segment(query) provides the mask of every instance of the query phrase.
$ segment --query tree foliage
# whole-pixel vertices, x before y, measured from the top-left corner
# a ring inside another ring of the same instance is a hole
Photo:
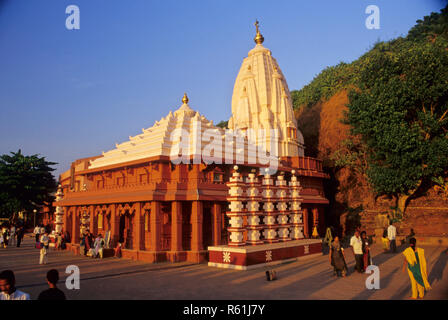
[[[448,6],[439,13],[434,13],[417,22],[407,35],[387,42],[378,42],[366,53],[354,62],[347,64],[342,63],[334,67],[326,68],[308,85],[299,91],[293,91],[293,100],[295,109],[314,105],[320,100],[327,99],[342,89],[350,89],[346,123],[350,124],[353,143],[342,143],[340,149],[331,156],[334,165],[350,167],[361,165],[370,184],[378,195],[384,194],[396,196],[399,210],[404,210],[407,200],[423,182],[431,182],[433,177],[446,176],[448,169]]]
[[[38,155],[24,156],[20,150],[17,152],[11,152],[10,156],[7,154],[0,156],[0,215],[8,217],[15,213],[25,210],[29,211],[44,203],[53,201],[52,193],[56,190],[57,184],[51,172],[55,170],[51,166],[57,164],[52,162],[47,162],[44,157],[39,157]]]
[[[216,125],[216,126],[221,128],[226,129],[228,128],[228,121],[223,121],[225,120],[221,121],[217,124]]]
[[[360,71],[360,79],[357,84],[358,89],[350,92],[347,118],[352,128],[352,134],[360,134],[370,150],[370,166],[367,173],[371,183],[378,194],[411,195],[423,180],[442,174],[448,166],[448,54],[448,42],[441,38],[433,42],[398,41],[392,45],[388,43],[379,43],[370,54],[368,62],[363,65]]]
[[[321,100],[326,100],[339,91],[343,89],[353,88],[359,80],[359,73],[364,64],[369,63],[372,52],[376,50],[379,46],[386,45],[382,41],[375,44],[372,49],[358,59],[350,63],[346,63],[342,62],[335,66],[328,67],[321,71],[310,83],[299,90],[295,90],[291,91],[294,109],[297,110],[303,107],[309,107],[315,104]],[[421,20],[417,20],[417,24],[409,31],[406,38],[399,38],[386,43],[393,47],[404,41],[418,42],[429,41],[433,42],[438,38],[448,39],[448,7],[446,7],[439,13],[432,13]]]
[[[309,107],[315,104],[321,100],[326,100],[339,91],[343,89],[348,88],[352,85],[356,78],[358,65],[355,63],[349,64],[342,62],[337,65],[325,68],[322,72],[313,79],[311,83],[305,86],[300,90],[295,90],[291,91],[291,97],[293,101],[293,107],[296,111],[303,107]]]

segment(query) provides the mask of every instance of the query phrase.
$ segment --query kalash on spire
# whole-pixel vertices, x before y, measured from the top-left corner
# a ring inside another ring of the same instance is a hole
[[[261,129],[270,137],[273,128],[277,133],[273,138],[277,150],[271,150],[269,145],[265,146],[272,154],[276,153],[279,157],[304,156],[304,143],[303,136],[297,127],[297,122],[294,115],[291,96],[286,80],[275,58],[272,57],[271,51],[263,46],[264,38],[259,29],[259,22],[255,21],[256,33],[254,40],[257,45],[249,51],[248,56],[243,61],[235,82],[232,99],[232,115],[228,123],[229,128],[234,130],[238,129],[244,131],[253,129],[258,139],[262,138],[258,133]],[[253,141],[257,144],[262,141]]]
[[[264,42],[264,38],[260,32],[259,29],[259,23],[257,19],[256,22],[254,24],[256,28],[256,35],[254,39],[254,40],[256,44],[260,44],[260,45]]]

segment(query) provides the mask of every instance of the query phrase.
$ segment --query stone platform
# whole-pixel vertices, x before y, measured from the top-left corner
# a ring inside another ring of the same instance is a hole
[[[322,255],[322,243],[320,239],[304,239],[302,240],[297,240],[274,243],[270,244],[254,245],[250,245],[238,247],[222,246],[214,246],[208,247],[209,255],[209,259],[208,266],[222,268],[241,270],[248,270],[283,263],[289,260],[295,260],[302,258]]]

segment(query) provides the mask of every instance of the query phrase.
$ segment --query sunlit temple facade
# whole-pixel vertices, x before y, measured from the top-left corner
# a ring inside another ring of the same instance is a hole
[[[94,234],[110,234],[110,248],[122,243],[123,257],[151,262],[172,261],[208,262],[211,266],[245,269],[252,265],[314,253],[321,250],[316,241],[308,240],[314,228],[321,234],[325,231],[324,211],[328,201],[324,196],[323,181],[329,177],[323,172],[321,162],[316,159],[304,156],[305,143],[294,116],[291,97],[285,78],[277,62],[262,44],[264,40],[256,24],[256,45],[243,61],[235,83],[232,99],[232,113],[227,130],[217,127],[203,115],[193,110],[185,93],[180,107],[127,141],[117,145],[114,149],[97,156],[74,161],[69,169],[60,176],[61,185],[55,205],[57,227],[71,234],[70,251],[79,252],[80,233],[86,228]],[[244,135],[251,131],[255,132],[264,130],[273,143],[264,145],[258,162],[250,158],[250,150],[256,150],[262,142],[259,136]],[[279,160],[275,171],[265,171],[272,156]],[[229,144],[228,131],[234,135]],[[213,139],[215,148],[208,148]],[[289,251],[286,255],[279,251]]]

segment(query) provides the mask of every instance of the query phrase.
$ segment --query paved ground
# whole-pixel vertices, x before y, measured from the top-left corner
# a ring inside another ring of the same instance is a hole
[[[68,299],[255,299],[405,299],[410,296],[410,284],[408,275],[401,271],[403,259],[401,254],[382,254],[379,247],[375,245],[373,249],[373,262],[380,267],[381,290],[366,290],[365,285],[366,274],[351,273],[347,278],[334,278],[328,262],[328,255],[307,260],[293,262],[277,266],[278,280],[270,282],[265,281],[264,269],[245,271],[224,270],[201,265],[186,263],[171,264],[167,263],[150,264],[121,259],[110,258],[102,260],[76,256],[69,252],[50,251],[48,264],[44,266],[38,264],[39,250],[35,249],[32,237],[26,237],[22,248],[11,247],[0,250],[0,270],[11,269],[15,271],[18,289],[29,293],[33,299],[37,298],[39,292],[47,288],[45,278],[46,273],[51,267],[59,270],[61,278],[60,288],[64,290]],[[424,247],[428,263],[429,280],[433,288],[424,299],[448,299],[448,255],[443,247]],[[81,273],[81,290],[66,290],[65,285],[65,267],[71,264],[78,265]],[[352,254],[347,252],[349,272],[353,270],[354,262]]]

